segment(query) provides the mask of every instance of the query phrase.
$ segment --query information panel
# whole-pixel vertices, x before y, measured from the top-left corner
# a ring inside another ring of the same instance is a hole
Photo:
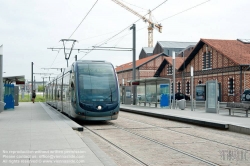
[[[206,96],[206,112],[213,113],[218,113],[218,84],[217,80],[210,80],[206,82],[206,93],[207,91]]]

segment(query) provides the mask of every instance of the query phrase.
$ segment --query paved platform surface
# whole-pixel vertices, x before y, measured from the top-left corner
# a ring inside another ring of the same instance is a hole
[[[249,134],[250,134],[250,117],[245,117],[245,114],[239,114],[235,113],[235,115],[231,116],[229,115],[229,111],[227,110],[220,109],[219,114],[211,113],[206,113],[205,108],[201,108],[193,110],[192,112],[190,108],[185,108],[184,110],[178,109],[180,108],[175,109],[163,108],[158,108],[146,106],[133,105],[129,105],[121,104],[121,111],[126,111],[152,116],[159,117],[167,119],[174,120],[187,123],[190,123],[203,126],[216,128],[228,130],[240,133]]]
[[[41,103],[32,103],[21,103],[13,110],[4,111],[0,113],[0,166],[13,166],[17,165],[26,166],[38,165],[45,166],[57,166],[61,165],[82,166],[91,165],[96,166],[111,165],[115,165],[113,161],[103,152],[89,139],[80,137],[79,131],[71,129],[79,127],[79,126],[69,119],[63,117],[63,115]]]

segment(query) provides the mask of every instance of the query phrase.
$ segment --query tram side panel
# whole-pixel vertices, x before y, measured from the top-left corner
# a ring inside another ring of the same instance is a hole
[[[69,82],[70,87],[69,85],[70,93],[69,92],[70,97],[69,111],[69,115],[74,118],[76,118],[76,114],[74,113],[77,111],[76,104],[77,106],[76,92],[78,89],[76,85],[76,73],[75,66],[73,63],[71,70]]]
[[[51,104],[51,102],[52,98],[51,100],[52,96],[51,97],[52,93],[52,84],[50,84],[52,83],[48,84],[48,95],[47,102],[50,106]]]
[[[69,80],[70,76],[69,71],[67,74],[66,72],[63,78],[63,87],[62,85],[63,93],[63,107],[62,111],[67,114],[69,115],[69,111],[70,97],[69,92],[70,94],[69,87]]]
[[[62,103],[61,88],[62,86],[62,77],[59,77],[57,81],[57,109],[61,111],[59,112],[62,112],[62,106],[63,108]]]

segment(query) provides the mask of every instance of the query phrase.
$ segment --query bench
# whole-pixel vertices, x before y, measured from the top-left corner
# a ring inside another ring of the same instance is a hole
[[[140,107],[141,102],[142,104],[143,102],[145,107],[147,102],[145,101],[139,100],[138,102]]]
[[[145,101],[139,100],[138,102],[140,107],[141,103],[145,103],[144,104],[145,107],[147,102],[148,103],[150,107],[152,105],[150,104],[155,104],[155,107],[157,107],[157,104],[161,103],[159,102],[155,102]]]
[[[160,102],[150,102],[149,104],[151,107],[151,104],[155,104],[155,107],[157,107],[157,104],[160,104]]]
[[[237,114],[239,110],[239,112],[244,112],[246,113],[246,117],[248,117],[249,110],[250,108],[250,104],[244,103],[235,103],[227,102],[226,107],[224,107],[224,109],[228,109],[229,111],[229,115],[232,115],[233,112],[233,116],[234,115],[235,110]]]

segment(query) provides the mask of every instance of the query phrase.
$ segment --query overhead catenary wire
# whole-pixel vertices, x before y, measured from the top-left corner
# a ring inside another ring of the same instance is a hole
[[[211,0],[206,0],[208,1],[203,2],[191,7],[186,9],[182,11],[172,15],[168,17],[161,20],[159,21],[161,22],[171,18],[175,16],[190,10],[206,3]],[[113,40],[112,41],[116,40],[120,38],[123,38],[125,36],[131,35],[129,34],[131,33],[127,34]],[[136,30],[137,31],[139,31],[143,29],[147,28],[147,26],[144,27]],[[152,10],[153,11],[154,10],[164,3],[165,1]]]
[[[131,25],[129,25],[129,26],[125,28],[116,34],[109,38],[103,41],[96,44],[94,45],[98,46],[98,45],[100,46],[105,44],[111,41],[117,40],[121,38],[125,38],[123,37],[130,35],[130,33],[127,34],[117,38],[114,37],[116,37],[127,29],[130,28]],[[161,20],[159,21],[161,22],[171,18],[175,16],[190,10],[206,3],[211,0],[207,0],[207,1],[201,3],[186,9],[182,11],[168,17]],[[156,9],[160,6],[168,0],[166,0],[164,1],[153,9],[152,10],[152,11]],[[84,55],[84,56],[79,59],[81,59],[85,57],[87,55],[92,51],[95,49],[91,50]],[[143,29],[147,28],[147,26],[144,27],[136,30],[137,31],[139,31]],[[134,22],[135,23],[137,22],[141,19],[139,19]],[[146,16],[148,13],[145,15]]]
[[[73,32],[68,39],[70,39],[76,31],[80,26],[82,23],[87,17],[97,3],[99,1],[97,0],[96,1],[92,6],[88,12],[85,16],[80,23]]]
[[[204,4],[210,1],[211,0],[206,0],[208,1],[203,2],[191,7],[184,10],[175,14],[161,20],[159,21],[161,22],[165,20],[173,17],[180,14],[190,10]]]
[[[87,13],[84,17],[80,23],[72,33],[68,39],[70,39],[76,31],[80,26],[82,23],[87,17],[97,3],[99,1],[97,0],[95,2]],[[55,61],[60,52],[60,49],[57,54],[50,67],[51,68]]]
[[[125,28],[115,35],[105,41],[105,44],[107,42],[116,36],[123,32],[129,28],[134,24],[140,20],[142,19],[140,18],[138,19],[134,22]],[[164,1],[150,11],[148,12],[146,12],[148,13],[143,16],[143,17],[147,16],[149,13],[155,10],[165,3],[167,0],[164,0]]]
[[[136,5],[135,5],[123,0],[120,0],[132,6],[134,6],[143,10],[148,10],[146,9],[145,9]]]
[[[100,44],[96,44],[95,46],[101,46],[105,44],[109,41],[123,32],[128,29],[134,24],[140,20],[142,19],[140,18],[138,19],[134,22],[125,28],[123,29],[119,32],[106,40]],[[144,17],[146,16],[151,12],[155,10],[166,2],[168,0],[164,0],[164,1],[150,11],[145,14]],[[91,50],[82,57],[79,59],[81,59],[87,55],[95,49],[93,49]]]
[[[159,21],[162,22],[175,16],[190,10],[194,8],[204,4],[208,2],[209,1],[211,0],[207,0],[207,1],[201,3],[186,9],[182,11],[168,17],[161,20]],[[112,40],[109,41],[114,41],[120,39],[120,38],[124,38],[124,37],[132,34],[129,33],[127,34],[122,36],[118,38],[116,38]],[[137,32],[143,29],[147,28],[147,26],[143,27],[139,29],[136,30]]]

